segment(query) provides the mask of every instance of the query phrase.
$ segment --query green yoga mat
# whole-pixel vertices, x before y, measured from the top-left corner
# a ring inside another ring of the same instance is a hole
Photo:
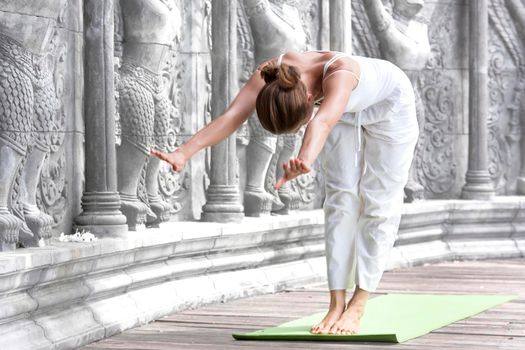
[[[399,343],[428,333],[443,326],[479,313],[495,306],[516,298],[516,295],[469,295],[403,294],[389,294],[372,298],[368,301],[365,313],[361,319],[360,330],[357,334],[347,335],[313,334],[309,331],[311,326],[321,321],[326,312],[317,313],[303,318],[284,323],[278,326],[247,333],[234,333],[233,338],[240,340],[263,340],[332,341],[371,341]]]

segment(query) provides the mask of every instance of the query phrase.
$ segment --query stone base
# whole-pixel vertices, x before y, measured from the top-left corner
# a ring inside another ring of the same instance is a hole
[[[237,223],[241,222],[245,215],[241,212],[203,212],[201,215],[201,221],[207,222],[226,223],[230,222]]]
[[[272,204],[274,199],[273,196],[265,191],[257,191],[259,192],[251,191],[244,191],[244,201],[243,203],[245,215],[249,217],[258,217],[266,215],[270,215],[270,212],[272,208]]]
[[[405,194],[405,198],[404,201],[408,203],[413,202],[417,200],[423,200],[424,198],[424,187],[413,179],[409,179],[408,183],[407,184],[404,189]]]
[[[170,203],[164,201],[159,197],[149,198],[149,202],[151,209],[155,215],[154,219],[148,219],[146,223],[147,227],[160,227],[161,224],[170,220],[170,215],[173,208]]]
[[[122,196],[121,206],[121,210],[125,217],[129,230],[134,231],[144,229],[147,219],[147,214],[149,209],[146,204],[145,204],[136,198],[129,198]]]
[[[520,195],[525,195],[525,177],[518,177],[517,180],[517,194]]]
[[[274,292],[326,280],[326,269],[324,251],[324,216],[322,210],[295,212],[291,215],[242,219],[241,223],[170,222],[144,232],[129,232],[122,238],[101,237],[98,241],[86,243],[60,242],[55,238],[45,247],[20,249],[0,256],[0,348],[76,348],[181,310],[252,295]],[[490,201],[436,200],[405,204],[398,237],[387,264],[387,270],[449,260],[462,259],[508,258],[525,256],[525,197],[496,197]]]
[[[487,171],[468,171],[466,175],[466,183],[463,188],[461,194],[461,199],[475,200],[492,199],[495,195],[494,186],[490,177]]]
[[[128,233],[128,226],[125,224],[121,225],[74,225],[73,228],[74,231],[85,232],[90,232],[99,238],[104,237],[115,237],[125,238]]]
[[[207,202],[202,208],[201,221],[223,223],[239,223],[244,217],[244,208],[241,204],[237,187],[233,185],[209,185],[207,191]]]

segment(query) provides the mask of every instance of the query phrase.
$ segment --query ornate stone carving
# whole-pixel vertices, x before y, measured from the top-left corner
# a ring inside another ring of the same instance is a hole
[[[45,56],[51,48],[51,41],[58,17],[65,4],[65,0],[54,0],[42,8],[33,1],[21,3],[0,1],[1,20],[0,29],[0,162],[2,168],[0,179],[0,235],[2,239],[2,249],[13,249],[18,240],[25,245],[44,245],[45,239],[50,237],[53,219],[38,208],[36,192],[44,160],[51,149],[53,131],[58,104],[53,79]]]
[[[520,128],[520,101],[524,92],[524,63],[522,58],[524,50],[523,41],[520,41],[516,26],[511,18],[509,10],[504,0],[489,1],[489,19],[490,23],[489,32],[489,94],[490,100],[488,125],[489,129],[489,173],[495,185],[496,193],[501,194],[515,193],[517,176],[519,171],[512,159],[519,158],[521,133]]]
[[[54,72],[53,82],[57,104],[54,122],[49,124],[48,138],[49,150],[43,162],[38,187],[36,193],[36,202],[39,208],[53,218],[52,226],[63,222],[67,209],[68,201],[66,171],[66,155],[63,146],[65,135],[64,131],[65,120],[63,100],[65,79],[64,75],[67,52],[67,46],[62,44],[52,51],[57,53],[53,56]],[[32,198],[32,194],[26,197]]]
[[[378,58],[381,56],[378,40],[372,29],[370,21],[368,19],[363,0],[352,0],[352,50],[354,54]]]
[[[264,186],[268,179],[275,178],[275,172],[279,170],[278,164],[283,158],[289,159],[295,148],[283,147],[276,155],[277,137],[263,129],[257,117],[253,115],[249,120],[250,132],[250,142],[247,147],[247,177],[244,198],[245,216],[259,216],[263,214],[267,214],[271,211],[287,210],[290,204],[289,183],[278,193],[283,195],[284,205],[281,199],[267,190],[268,186]],[[244,6],[250,27],[251,36],[253,40],[254,63],[258,64],[270,58],[291,50],[306,50],[307,38],[298,10],[287,4],[274,4],[266,0],[244,0]],[[244,52],[249,46],[245,35],[241,41]],[[248,32],[246,27],[239,30],[240,34]],[[272,157],[276,158],[275,163],[271,165]],[[284,11],[283,6],[287,7],[288,11]],[[250,59],[249,55],[244,55]]]
[[[414,86],[416,99],[420,131],[422,135],[425,125],[425,118],[423,104],[418,91],[418,85],[420,72],[424,67],[430,54],[430,47],[427,26],[427,21],[417,14],[423,9],[424,1],[393,0],[391,12],[390,14],[381,0],[373,0],[364,8],[370,20],[372,30],[374,31],[379,42],[379,47],[382,57],[391,61],[407,72]],[[411,201],[424,198],[424,187],[416,180],[415,160],[410,171],[410,177],[405,188],[406,200]],[[416,150],[416,155],[420,154],[424,139],[420,137]],[[425,6],[434,7],[433,3]]]
[[[117,155],[119,192],[122,200],[122,211],[127,218],[129,228],[133,230],[145,224],[157,226],[162,222],[169,220],[171,205],[160,197],[158,185],[158,176],[161,164],[159,159],[155,157],[149,158],[149,148],[153,146],[164,151],[168,151],[168,136],[170,132],[170,104],[162,72],[180,25],[180,13],[173,1],[161,0],[140,1],[136,0],[120,1],[120,7],[122,14],[121,20],[123,24],[122,62],[118,84],[120,126],[122,133]]]
[[[456,104],[454,98],[457,94],[451,77],[447,75],[444,65],[444,54],[448,52],[453,33],[450,30],[450,25],[453,21],[454,10],[451,5],[442,10],[442,14],[430,29],[431,47],[431,53],[424,70],[415,85],[420,87],[419,94],[423,102],[425,119],[423,128],[415,158],[415,166],[418,182],[422,184],[427,192],[433,196],[441,196],[451,189],[454,184],[456,176],[456,161],[454,155],[453,141],[451,135],[453,131],[453,124],[451,119],[456,111]]]
[[[164,138],[164,142],[168,151],[173,151],[187,139],[189,134],[189,127],[185,124],[191,121],[182,117],[188,114],[185,109],[186,97],[183,85],[183,76],[187,74],[187,64],[186,59],[178,55],[173,50],[163,71],[163,75],[166,86],[169,86],[168,98],[163,101],[167,104],[165,110],[170,114],[164,119],[170,122],[166,127],[167,133]],[[170,165],[161,161],[156,185],[150,185],[149,189],[150,193],[156,186],[161,199],[165,202],[171,204],[169,209],[171,214],[176,214],[182,209],[185,198],[188,193],[189,186],[186,180],[189,180],[188,168],[181,173],[174,172]]]
[[[518,70],[518,75],[516,84],[509,108],[511,114],[509,126],[513,132],[508,135],[509,143],[516,145],[518,141],[520,142],[519,149],[512,153],[512,157],[517,157],[515,153],[520,153],[519,157],[521,161],[520,168],[518,171],[516,182],[511,181],[507,187],[511,193],[515,187],[518,194],[525,195],[525,139],[522,135],[525,130],[525,83],[524,79],[525,73],[525,64],[522,58],[525,50],[525,41],[522,35],[516,33],[522,33],[525,29],[525,9],[521,0],[506,0],[505,3],[510,19],[509,23],[506,23],[509,27],[511,35],[506,35],[503,41],[509,52]],[[498,32],[503,33],[506,28],[504,21],[499,21]],[[495,23],[494,18],[491,13],[492,9],[489,4],[489,19]],[[509,20],[508,16],[505,18],[499,17],[503,20]]]

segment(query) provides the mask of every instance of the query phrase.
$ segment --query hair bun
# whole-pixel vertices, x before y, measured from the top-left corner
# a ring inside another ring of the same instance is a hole
[[[279,67],[275,64],[268,64],[261,68],[261,76],[264,80],[266,84],[268,84],[276,80],[277,79],[277,75],[279,71]]]
[[[297,85],[300,80],[300,74],[296,68],[287,64],[283,63],[279,66],[275,63],[264,65],[264,67],[261,70],[261,76],[264,80],[266,84],[270,83],[277,80],[279,87],[286,91],[293,89]]]
[[[278,77],[279,86],[284,90],[291,90],[297,85],[300,80],[300,74],[297,69],[293,66],[288,65],[283,63],[279,68]]]

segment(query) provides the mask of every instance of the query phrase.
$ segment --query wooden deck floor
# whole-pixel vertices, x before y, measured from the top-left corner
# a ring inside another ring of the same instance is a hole
[[[160,320],[89,345],[82,349],[225,349],[371,349],[477,349],[525,349],[525,259],[449,262],[386,272],[377,291],[372,297],[389,292],[475,293],[490,293],[519,294],[519,298],[472,317],[455,323],[418,338],[399,344],[363,342],[323,342],[235,341],[230,334],[237,331],[248,331],[272,326],[319,311],[323,311],[328,307],[327,285],[316,285],[304,289],[290,290],[276,294],[253,297],[186,311],[168,316]]]

